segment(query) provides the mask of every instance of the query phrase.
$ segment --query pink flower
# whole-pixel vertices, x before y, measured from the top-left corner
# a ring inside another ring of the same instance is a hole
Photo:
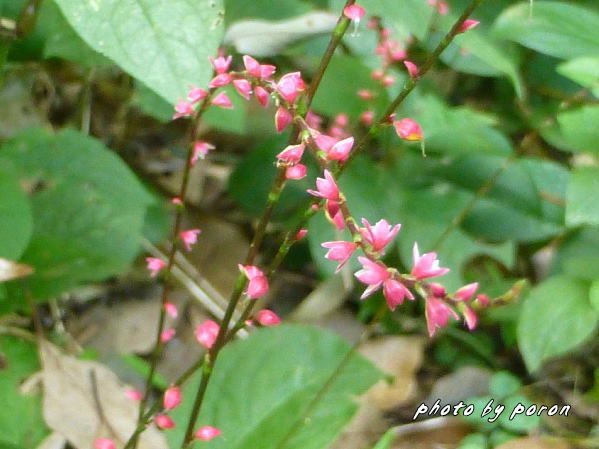
[[[232,77],[230,74],[226,73],[222,73],[213,78],[208,85],[211,88],[215,88],[222,87],[228,84],[232,81]]]
[[[171,410],[177,407],[181,403],[182,399],[182,393],[179,387],[175,386],[171,386],[164,392],[163,399],[163,407],[167,410]]]
[[[216,437],[222,434],[221,430],[218,429],[214,427],[208,426],[203,426],[198,429],[194,435],[195,438],[206,441],[211,440]]]
[[[436,253],[434,252],[426,253],[421,256],[420,255],[417,243],[415,243],[413,249],[413,267],[411,273],[417,280],[444,275],[450,271],[448,268],[440,268]]]
[[[407,60],[403,62],[406,67],[410,76],[410,77],[414,78],[418,77],[419,73],[419,69],[418,69],[417,65],[410,61]]]
[[[421,141],[423,138],[422,130],[421,129],[417,122],[409,118],[406,118],[393,122],[397,135],[401,138],[405,140],[412,141]]]
[[[212,347],[216,340],[220,329],[220,327],[215,321],[211,320],[206,320],[203,324],[196,327],[195,334],[197,340],[200,344],[208,349]]]
[[[276,66],[272,65],[266,65],[262,64],[264,65],[260,65],[260,78],[264,80],[265,80],[271,77],[272,75],[276,70]]]
[[[332,146],[328,152],[328,159],[332,160],[345,161],[349,156],[349,154],[352,148],[354,143],[354,137],[350,137],[336,143]]]
[[[351,5],[344,8],[343,13],[347,18],[355,22],[359,22],[364,16],[366,12],[365,9],[359,6],[354,4],[355,5]]]
[[[338,273],[351,257],[358,245],[352,242],[340,241],[331,241],[329,242],[325,242],[320,245],[323,247],[329,249],[325,257],[330,260],[339,262],[339,263],[334,273]]]
[[[374,121],[374,112],[371,110],[367,110],[369,111],[364,111],[360,116],[360,120],[363,124],[367,126],[371,126]]]
[[[256,314],[255,318],[257,322],[264,326],[273,326],[277,325],[281,323],[281,319],[275,313],[270,310],[265,309],[260,311]]]
[[[150,257],[146,257],[147,267],[147,268],[150,272],[150,277],[155,277],[162,269],[166,267],[167,263],[162,260],[158,258]]]
[[[314,196],[326,199],[335,202],[341,201],[339,189],[333,177],[329,171],[325,169],[324,172],[324,178],[317,178],[316,181],[317,190],[307,190],[308,193]]]
[[[476,300],[478,304],[482,307],[486,307],[489,306],[490,302],[490,299],[488,295],[484,294],[479,294],[476,296]]]
[[[201,229],[193,229],[189,230],[183,231],[180,233],[180,237],[188,251],[191,251],[192,247],[193,244],[197,243],[197,236],[201,233]]]
[[[263,88],[259,86],[257,86],[254,91],[255,95],[259,102],[264,108],[268,105],[270,96],[268,92]]]
[[[196,103],[201,100],[205,98],[208,94],[208,92],[200,88],[193,88],[189,91],[188,96],[188,98],[192,104]]]
[[[94,441],[94,448],[97,449],[116,449],[116,445],[115,444],[111,439],[105,438],[99,438]]]
[[[277,89],[281,96],[290,103],[294,103],[301,90],[305,87],[305,85],[301,77],[301,72],[294,72],[285,75],[280,79],[276,86]]]
[[[311,110],[309,110],[306,114],[305,118],[306,122],[310,128],[316,129],[320,129],[320,127],[322,123],[322,118]]]
[[[471,330],[471,331],[475,329],[477,324],[478,318],[474,311],[469,307],[465,305],[463,312],[464,319],[469,330]]]
[[[392,75],[388,75],[384,77],[381,82],[383,86],[388,87],[394,84],[396,80],[395,77],[391,76]]]
[[[371,91],[364,89],[360,89],[362,90],[358,90],[357,95],[361,98],[365,100],[370,100],[374,98],[374,96]]]
[[[402,283],[394,279],[390,279],[385,281],[383,285],[383,293],[386,299],[388,305],[391,311],[395,310],[396,306],[401,305],[403,302],[405,297],[407,297],[411,300],[414,300],[414,296]]]
[[[166,329],[168,330],[164,330],[161,334],[160,339],[162,343],[165,343],[169,341],[174,337],[176,333],[175,329]]]
[[[227,109],[233,109],[233,105],[225,92],[221,92],[215,96],[212,100],[211,103],[214,105]]]
[[[206,142],[201,142],[199,141],[194,143],[193,151],[190,162],[193,167],[199,159],[204,159],[207,154],[211,150],[215,149],[215,146]]]
[[[363,268],[354,274],[357,279],[368,286],[359,299],[363,299],[370,295],[380,288],[385,281],[390,278],[391,275],[385,266],[381,263],[372,261],[365,257],[358,257],[358,261],[362,264]]]
[[[436,8],[437,12],[442,15],[446,15],[448,12],[449,8],[446,2],[442,0],[428,0],[428,4],[432,7]]]
[[[391,52],[390,56],[393,61],[400,61],[406,59],[407,56],[407,52],[403,49],[396,49]]]
[[[327,153],[329,152],[333,145],[337,143],[338,139],[335,138],[325,134],[319,134],[313,139],[316,144],[318,148]]]
[[[194,114],[194,111],[192,103],[186,101],[182,101],[175,105],[175,110],[177,112],[173,115],[172,119],[174,120],[181,117],[185,116],[189,116]]]
[[[243,58],[244,65],[246,69],[247,72],[254,76],[258,78],[260,78],[261,73],[260,72],[260,66],[259,62],[252,57],[248,55],[244,55]]]
[[[297,180],[303,179],[306,176],[307,172],[307,167],[303,164],[297,164],[287,168],[285,174],[286,179]]]
[[[232,61],[232,56],[229,56],[225,58],[223,56],[219,56],[219,57],[215,59],[209,58],[209,60],[218,74],[222,74],[226,72],[227,72]]]
[[[258,267],[250,265],[242,266],[244,265],[239,265],[239,269],[245,274],[249,281],[247,289],[246,294],[250,299],[254,299],[262,296],[266,294],[269,290],[269,286],[268,281],[265,275]]]
[[[428,297],[426,300],[426,308],[425,306],[428,332],[431,338],[435,333],[437,328],[441,328],[447,325],[451,315],[456,319],[459,318],[455,312],[444,302],[433,297]]]
[[[177,205],[182,205],[183,203],[183,202],[180,197],[175,197],[171,199],[171,203]]]
[[[157,427],[161,429],[170,429],[175,427],[175,423],[169,416],[162,414],[156,416],[154,420]]]
[[[453,296],[455,300],[462,301],[466,301],[470,300],[478,288],[479,284],[476,282],[474,283],[468,284],[460,288],[455,292]]]
[[[383,219],[378,221],[374,226],[371,226],[369,222],[364,217],[361,222],[365,227],[359,229],[361,235],[372,247],[374,251],[384,254],[384,247],[394,238],[401,228],[401,223],[391,227],[387,221]]]
[[[250,94],[253,92],[252,91],[251,83],[245,79],[235,79],[237,80],[233,80],[233,84],[238,93],[247,100],[251,99],[250,98]]]
[[[476,20],[472,19],[468,19],[463,22],[459,28],[458,33],[463,33],[469,30],[474,28],[480,24],[480,22]]]
[[[134,401],[141,401],[143,397],[142,393],[140,391],[136,390],[128,390],[124,392],[124,393],[126,397]]]
[[[302,239],[307,235],[308,231],[307,229],[300,229],[297,233],[295,238],[297,242],[298,241]]]
[[[444,286],[440,284],[432,282],[431,282],[427,284],[429,285],[428,286],[432,295],[437,298],[443,298],[447,295],[446,290]]]
[[[172,318],[177,318],[178,314],[178,312],[177,308],[174,303],[169,302],[165,302],[164,305],[165,312]]]
[[[281,161],[289,163],[299,163],[303,155],[305,148],[305,144],[300,144],[296,145],[289,145],[281,152],[275,157]]]
[[[275,114],[275,124],[277,132],[281,133],[291,122],[293,118],[291,113],[288,110],[281,106],[277,110]]]

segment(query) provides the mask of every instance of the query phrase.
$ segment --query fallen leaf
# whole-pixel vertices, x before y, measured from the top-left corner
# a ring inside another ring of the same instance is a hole
[[[53,432],[48,436],[38,445],[37,449],[63,449],[67,442],[64,436],[57,432]]]
[[[9,280],[27,276],[33,273],[34,271],[32,267],[28,265],[22,264],[17,263],[0,257],[0,282],[8,281]]]
[[[570,449],[572,446],[565,441],[557,438],[529,437],[523,437],[508,442],[496,447],[495,449]]]
[[[273,22],[262,20],[246,20],[238,22],[230,26],[225,35],[224,41],[225,45],[233,45],[239,53],[253,55],[259,57],[275,56],[290,45],[302,39],[319,34],[330,33],[335,26],[338,16],[330,13],[314,11],[291,19]]]
[[[90,449],[93,445],[93,441],[98,438],[112,438],[118,447],[122,447],[135,428],[138,410],[137,403],[127,398],[124,393],[130,388],[123,384],[114,373],[100,363],[78,359],[64,354],[55,346],[43,340],[40,344],[40,356],[42,361],[44,394],[43,403],[43,415],[48,426],[65,437],[71,445],[78,449]],[[142,435],[139,446],[145,449],[163,449],[168,446],[164,436],[152,425]]]

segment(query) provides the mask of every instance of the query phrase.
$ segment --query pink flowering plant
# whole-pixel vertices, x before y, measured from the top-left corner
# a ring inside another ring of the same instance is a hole
[[[30,128],[3,143],[0,158],[0,368],[11,374],[0,382],[16,417],[5,430],[0,421],[0,447],[48,447],[55,437],[61,447],[108,449],[163,448],[305,449],[391,447],[393,443],[419,445],[412,429],[448,428],[433,416],[462,416],[470,434],[451,447],[494,447],[511,440],[528,448],[530,432],[594,447],[593,421],[597,397],[596,344],[588,343],[599,323],[597,266],[599,213],[596,57],[599,45],[589,37],[599,26],[599,13],[591,5],[575,6],[563,1],[494,5],[483,0],[413,0],[395,5],[381,0],[296,1],[275,6],[266,2],[155,0],[151,2],[24,0],[19,16],[0,20],[0,36],[7,73],[14,77],[23,60],[39,58],[39,90],[47,93],[46,127]],[[464,364],[485,376],[483,389],[467,388],[459,398],[465,409],[454,413],[432,406],[443,382],[454,382]],[[572,406],[570,385],[549,368],[566,357],[581,377],[585,396]],[[131,312],[111,298],[150,289],[154,300]],[[474,419],[467,406],[483,410],[490,401],[515,405],[504,417]],[[39,369],[45,401],[21,395],[17,386]],[[111,371],[109,354],[122,350],[130,355],[127,385]],[[308,324],[339,318],[344,337]],[[108,341],[93,362],[77,355],[82,347]],[[362,427],[349,420],[359,411],[374,422]],[[397,399],[397,391],[415,390],[398,382],[424,386]],[[108,320],[98,322],[98,307],[108,307]],[[564,421],[573,406],[577,423]],[[44,50],[30,50],[40,35]],[[67,83],[80,76],[79,91]],[[413,355],[399,348],[419,346]],[[393,421],[380,418],[393,410]],[[551,36],[551,46],[538,36]]]

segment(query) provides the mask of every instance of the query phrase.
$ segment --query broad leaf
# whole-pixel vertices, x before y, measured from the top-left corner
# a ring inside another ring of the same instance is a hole
[[[9,164],[0,161],[0,257],[15,260],[19,258],[29,242],[33,228],[31,207],[29,201],[19,185],[18,179],[9,168]]]
[[[117,156],[98,141],[71,130],[66,130],[56,135],[36,128],[7,142],[2,148],[1,157],[14,165],[16,174],[22,184],[30,185],[34,224],[33,235],[21,261],[34,267],[37,273],[28,279],[34,297],[42,299],[58,294],[82,282],[100,280],[124,270],[139,251],[140,238],[146,211],[152,199],[128,168]],[[21,295],[16,285],[12,287],[14,297]]]
[[[599,167],[578,167],[573,170],[567,191],[566,222],[569,226],[576,226],[586,224],[599,225]]]
[[[599,227],[595,226],[586,226],[574,232],[569,233],[559,247],[552,264],[552,274],[565,273],[573,277],[585,279],[591,281],[599,278],[599,259],[596,254],[599,254]]]
[[[586,57],[579,57],[563,63],[558,67],[557,71],[561,74],[571,79],[582,86],[591,89],[595,97],[599,97],[599,56],[590,56]]]
[[[537,370],[541,366],[542,362],[552,357],[566,353],[580,344],[593,333],[599,320],[599,312],[591,306],[589,298],[589,283],[564,276],[550,278],[534,288],[525,300],[523,309],[518,324],[518,343],[528,369],[532,372]]]
[[[531,16],[528,2],[523,2],[506,9],[495,23],[495,36],[514,41],[539,52],[562,58],[572,58],[580,56],[596,55],[599,47],[599,36],[597,32],[599,28],[599,14],[590,9],[557,1],[535,1],[533,11]]]
[[[357,409],[356,396],[366,391],[382,375],[376,368],[356,353],[346,364],[312,410],[308,408],[350,349],[339,337],[319,329],[300,326],[283,325],[258,331],[245,340],[235,342],[224,349],[214,369],[197,425],[212,425],[222,430],[223,434],[209,443],[213,449],[323,449],[332,442]],[[198,384],[197,375],[184,390],[184,402],[171,413],[178,427],[167,433],[171,447],[179,447]],[[285,444],[280,444],[296,424],[300,425]]]
[[[65,17],[81,37],[95,50],[116,62],[121,68],[137,78],[172,104],[185,97],[190,85],[206,86],[213,70],[206,58],[214,56],[222,37],[223,11],[221,0],[200,0],[192,2],[185,0],[56,0]]]

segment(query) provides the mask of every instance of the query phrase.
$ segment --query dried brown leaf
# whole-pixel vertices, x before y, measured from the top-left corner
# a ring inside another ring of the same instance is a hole
[[[523,437],[508,442],[496,447],[496,449],[570,449],[572,446],[566,441],[556,438],[530,437]]]
[[[122,447],[135,428],[137,413],[137,404],[126,397],[124,393],[128,388],[118,378],[114,373],[100,363],[82,360],[63,354],[57,347],[43,340],[40,344],[40,352],[43,369],[43,384],[44,388],[43,411],[44,418],[48,426],[65,437],[71,445],[78,449],[88,449],[93,447],[93,441],[98,438],[112,438],[118,447]],[[167,445],[165,438],[156,428],[150,427],[141,436],[140,447],[147,449],[164,449]]]
[[[20,264],[0,257],[0,282],[2,282],[30,275],[35,271],[30,265]]]

